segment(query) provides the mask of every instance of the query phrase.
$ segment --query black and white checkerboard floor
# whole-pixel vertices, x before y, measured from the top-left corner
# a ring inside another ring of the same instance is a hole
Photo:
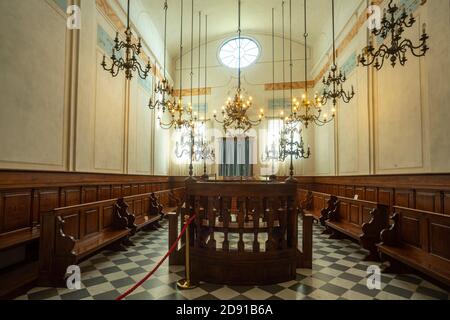
[[[268,286],[248,286],[242,287],[202,284],[193,290],[181,291],[177,290],[176,281],[184,277],[184,267],[169,267],[166,261],[151,279],[126,299],[133,300],[207,300],[211,299],[228,300],[263,300],[267,299],[298,300],[308,299],[329,300],[347,299],[352,300],[434,300],[449,300],[450,293],[415,275],[400,275],[382,274],[381,290],[369,290],[366,285],[367,267],[373,263],[361,261],[365,254],[358,245],[348,240],[331,240],[321,234],[321,227],[314,226],[314,246],[313,269],[297,269],[297,280]],[[167,251],[168,226],[164,222],[162,230],[138,233],[133,239],[136,245],[125,252],[116,252],[104,251],[81,264],[82,276],[82,289],[75,291],[63,288],[34,288],[24,295],[16,299],[23,300],[113,300],[146,275]]]

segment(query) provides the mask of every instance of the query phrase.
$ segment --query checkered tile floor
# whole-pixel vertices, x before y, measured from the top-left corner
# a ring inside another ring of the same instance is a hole
[[[169,267],[167,261],[151,279],[126,299],[133,300],[206,300],[214,299],[225,300],[263,300],[267,299],[296,300],[312,299],[325,300],[401,300],[405,299],[418,300],[449,300],[450,293],[415,275],[400,275],[382,274],[382,290],[369,290],[366,285],[367,267],[374,263],[362,262],[365,252],[356,244],[348,240],[331,240],[321,234],[322,230],[321,226],[314,226],[314,246],[313,269],[297,269],[297,280],[268,286],[224,286],[205,283],[192,290],[180,291],[176,289],[176,281],[184,277],[184,267]],[[60,288],[34,288],[17,300],[112,300],[145,276],[167,251],[168,225],[163,222],[163,228],[156,231],[138,233],[133,239],[136,245],[125,252],[116,252],[104,251],[82,263],[82,289],[76,291]]]

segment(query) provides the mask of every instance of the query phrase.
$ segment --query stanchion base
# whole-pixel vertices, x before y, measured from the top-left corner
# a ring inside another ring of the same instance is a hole
[[[189,281],[186,279],[182,279],[177,282],[177,287],[180,289],[192,289],[197,287],[197,286],[193,284]]]

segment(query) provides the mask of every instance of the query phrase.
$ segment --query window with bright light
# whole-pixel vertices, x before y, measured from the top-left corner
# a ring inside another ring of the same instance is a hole
[[[274,145],[278,148],[280,143],[280,133],[283,127],[283,120],[279,119],[269,119],[268,122],[267,144],[270,148],[273,144]]]
[[[234,69],[238,69],[240,60],[240,67],[245,68],[256,62],[259,57],[260,53],[260,48],[258,44],[255,40],[246,37],[240,39],[236,38],[229,40],[222,45],[219,51],[219,58],[222,64],[230,68]],[[240,57],[238,56],[240,51]]]

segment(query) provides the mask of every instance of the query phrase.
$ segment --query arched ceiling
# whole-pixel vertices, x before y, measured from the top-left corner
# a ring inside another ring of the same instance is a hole
[[[209,18],[209,40],[217,39],[235,35],[237,31],[237,0],[194,0],[194,47],[198,45],[198,11],[201,11],[203,15],[207,14]],[[242,33],[271,34],[271,10],[274,6],[276,12],[276,32],[278,36],[282,36],[281,4],[283,0],[242,0]],[[331,33],[331,0],[307,0],[308,10],[308,20],[309,46],[314,48],[318,42],[329,38],[324,35]],[[181,0],[168,0],[169,9],[168,14],[168,53],[173,58],[177,58],[179,54],[180,30],[180,8]],[[164,29],[164,14],[163,10],[164,0],[141,0],[143,8],[150,17],[162,36]],[[336,0],[336,21],[338,30],[346,23],[356,9],[364,0]],[[292,0],[293,40],[303,43],[304,24],[303,13],[303,0]],[[184,0],[184,46],[186,51],[190,49],[191,19],[191,0]],[[285,0],[286,28],[286,37],[289,37],[289,0]]]

